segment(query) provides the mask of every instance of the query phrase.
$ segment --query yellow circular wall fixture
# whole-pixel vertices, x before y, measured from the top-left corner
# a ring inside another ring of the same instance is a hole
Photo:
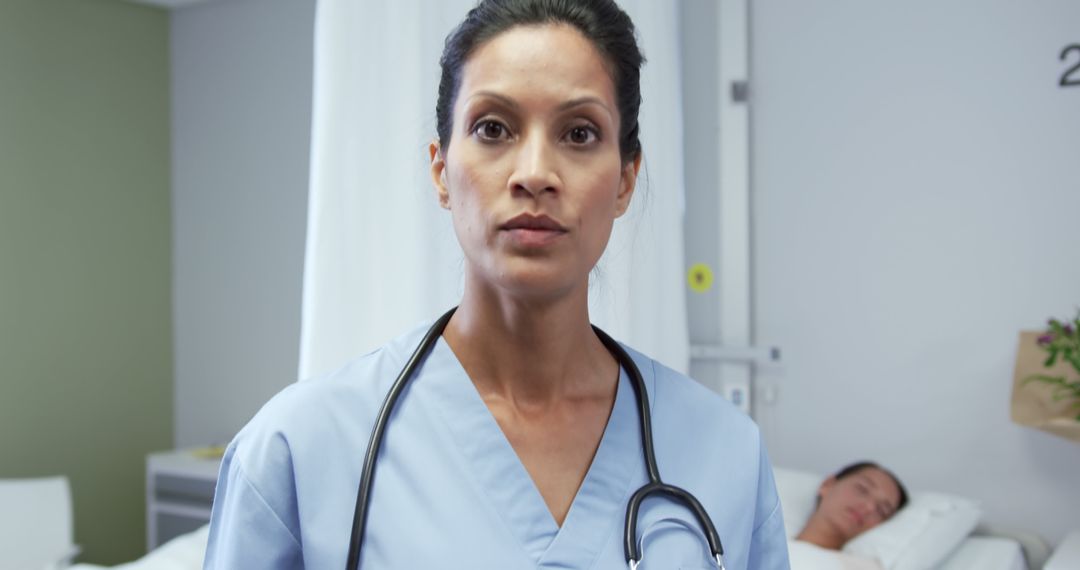
[[[701,263],[696,263],[689,268],[688,275],[688,282],[691,289],[698,293],[703,293],[708,291],[712,287],[714,279],[712,270],[707,264]]]

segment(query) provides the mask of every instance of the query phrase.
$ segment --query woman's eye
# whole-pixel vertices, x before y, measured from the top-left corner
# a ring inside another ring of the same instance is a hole
[[[567,134],[567,138],[573,145],[586,145],[592,143],[598,138],[595,130],[585,125],[572,128]]]
[[[507,134],[507,130],[505,126],[493,120],[486,120],[479,123],[473,131],[483,140],[498,140],[504,138]]]

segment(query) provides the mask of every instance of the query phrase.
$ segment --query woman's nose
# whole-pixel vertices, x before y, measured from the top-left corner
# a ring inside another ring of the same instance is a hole
[[[508,181],[511,191],[524,191],[535,197],[547,191],[556,192],[560,186],[560,180],[557,172],[556,151],[554,144],[547,140],[543,134],[533,133],[523,139],[519,144],[516,163],[512,174]]]
[[[865,523],[873,524],[879,521],[880,517],[879,517],[876,505],[872,500],[867,500],[860,504],[860,512]]]

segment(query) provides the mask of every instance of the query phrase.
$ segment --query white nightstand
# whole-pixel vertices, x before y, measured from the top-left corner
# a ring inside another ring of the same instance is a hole
[[[150,454],[147,458],[146,482],[147,528],[147,547],[149,551],[172,538],[197,529],[209,521],[218,472],[221,461],[220,457],[206,457],[206,448],[197,450],[189,449]]]
[[[1068,533],[1056,548],[1044,567],[1044,570],[1073,570],[1080,569],[1080,529]]]

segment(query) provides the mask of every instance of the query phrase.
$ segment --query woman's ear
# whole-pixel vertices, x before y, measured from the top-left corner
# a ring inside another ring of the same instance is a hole
[[[446,181],[446,164],[444,155],[438,140],[433,140],[429,145],[429,153],[432,182],[436,192],[438,202],[441,207],[448,210],[450,209],[450,201]]]
[[[633,160],[626,163],[623,167],[619,193],[617,196],[615,217],[621,217],[628,209],[635,189],[642,158],[642,154],[640,151]]]
[[[818,498],[819,500],[831,491],[831,490],[835,485],[837,481],[836,476],[830,476],[821,483],[818,490]]]

